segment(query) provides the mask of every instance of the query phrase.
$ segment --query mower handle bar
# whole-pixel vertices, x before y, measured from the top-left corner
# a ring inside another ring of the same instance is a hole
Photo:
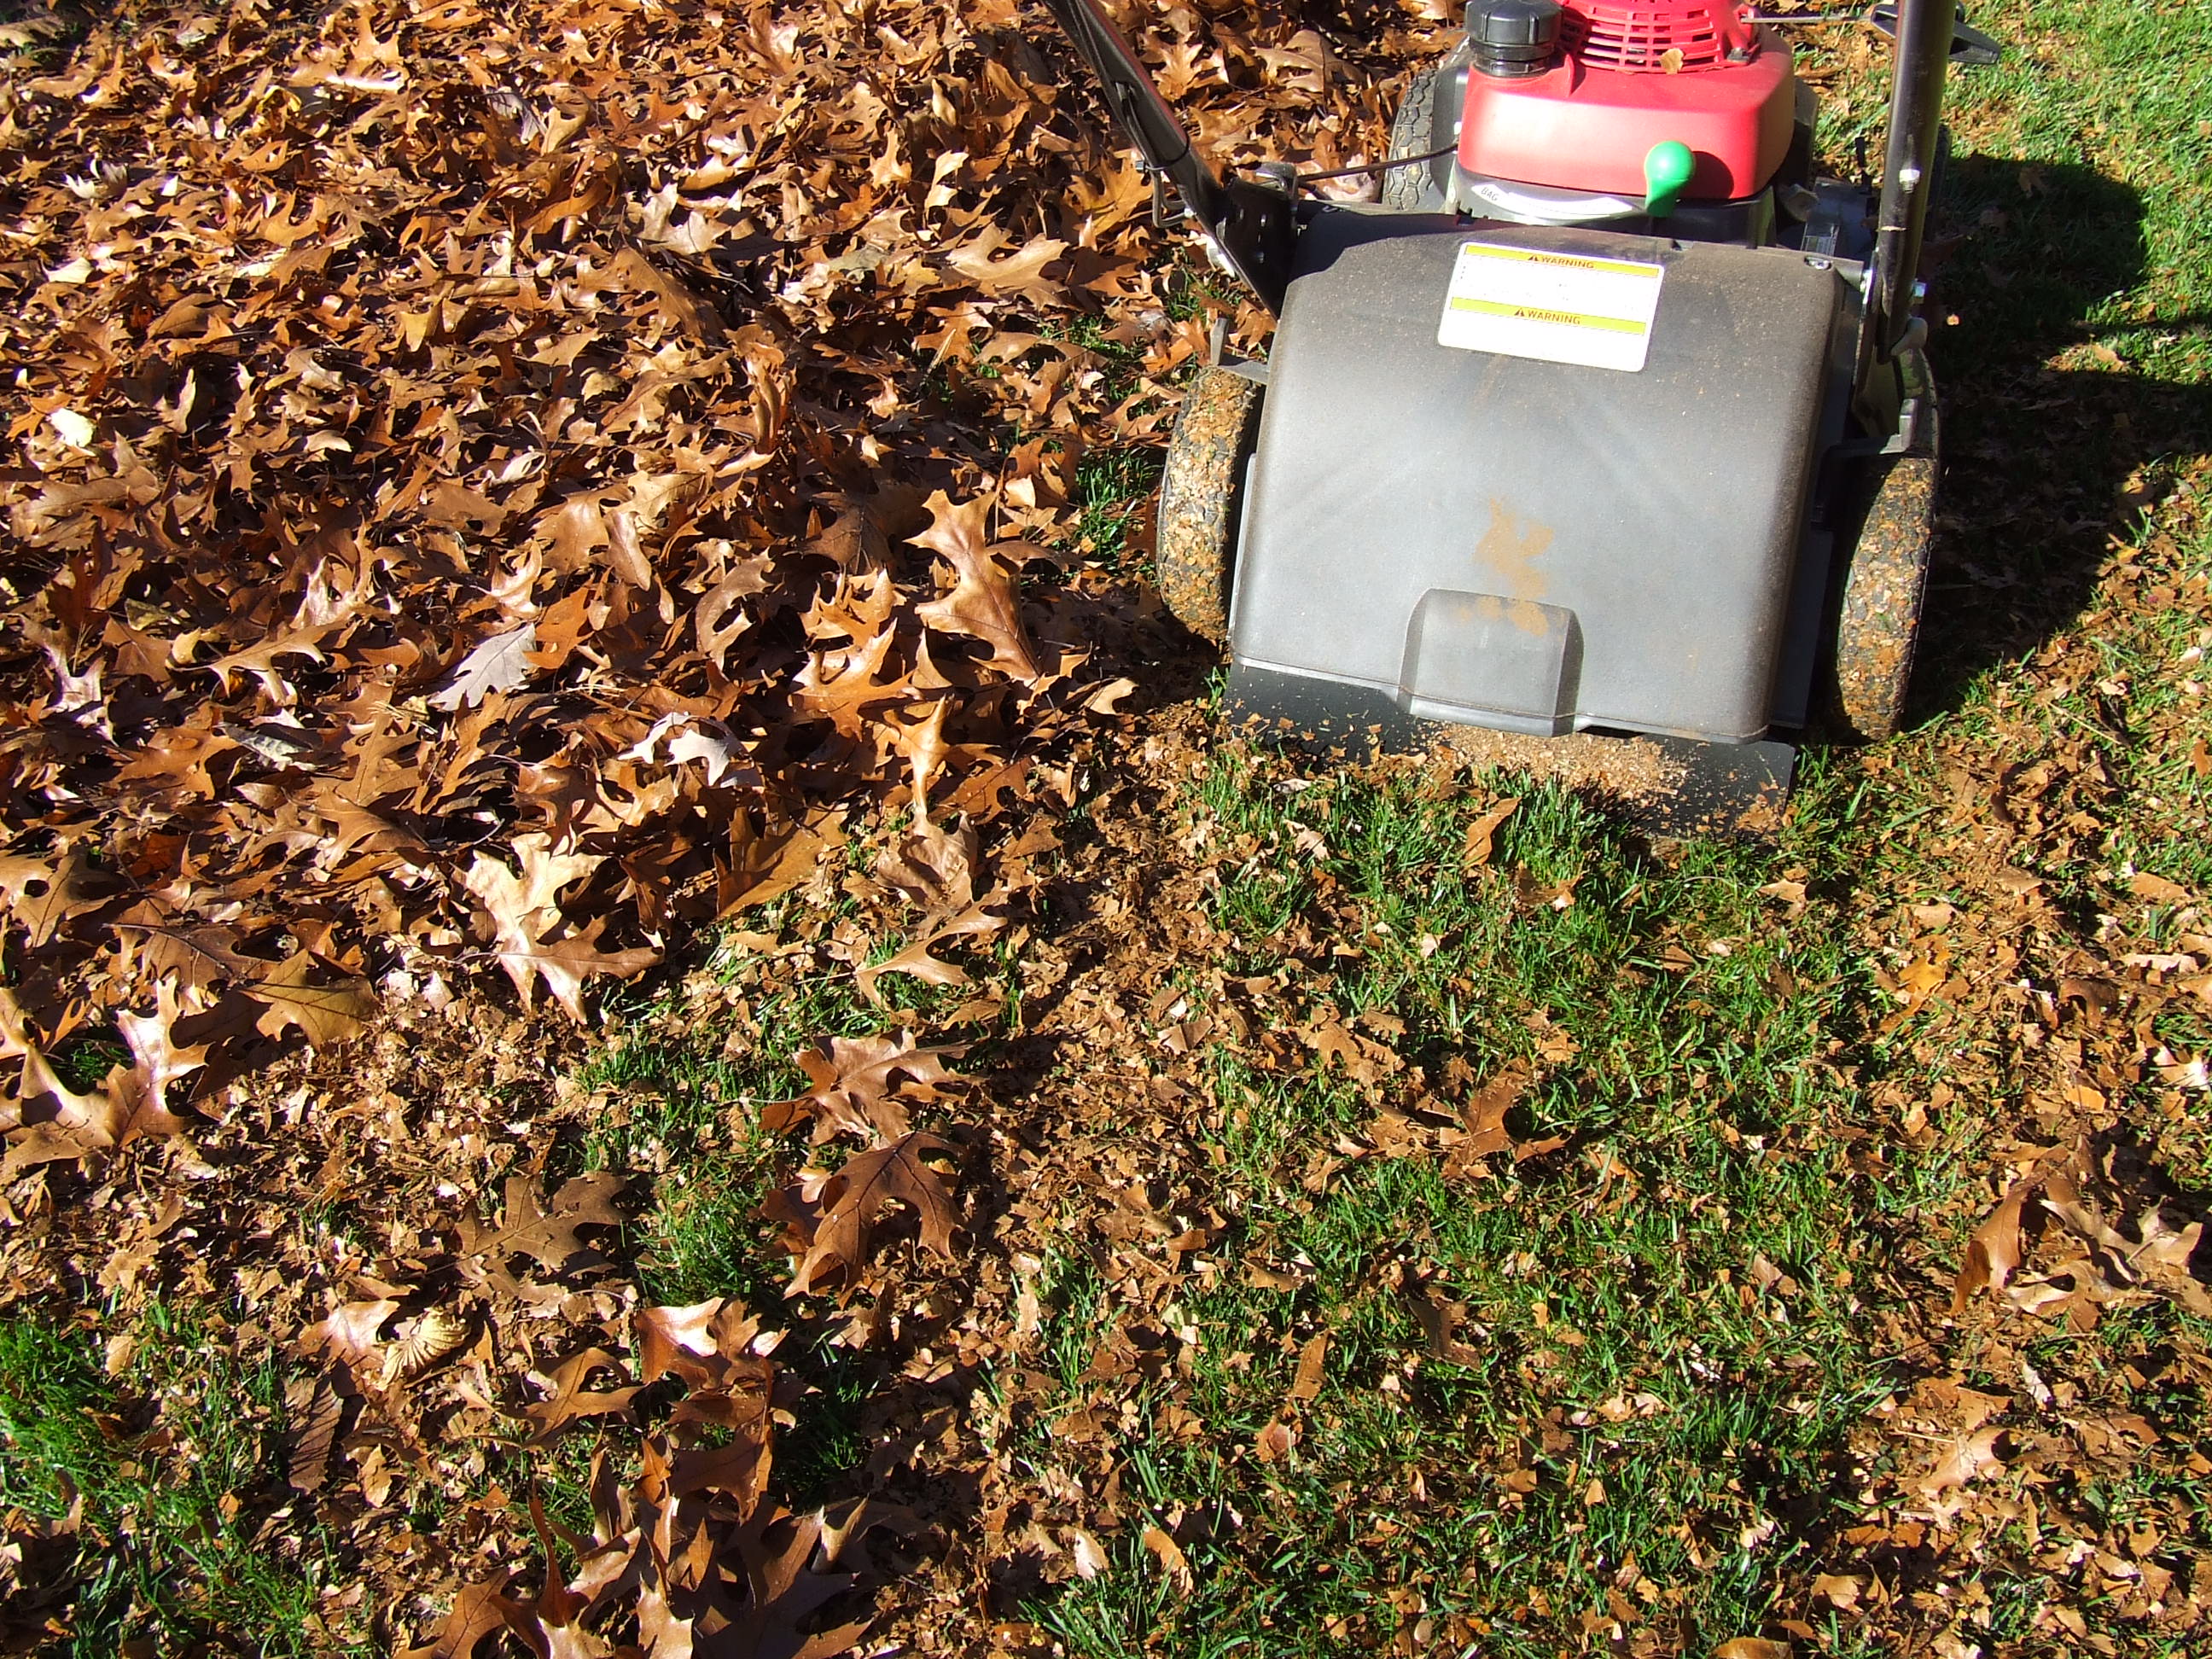
[[[1218,256],[1271,311],[1279,312],[1287,286],[1295,225],[1291,197],[1282,188],[1235,178],[1224,183],[1198,154],[1126,40],[1097,0],[1044,0],[1048,9],[1091,71],[1120,126],[1141,155],[1147,173],[1168,180]]]

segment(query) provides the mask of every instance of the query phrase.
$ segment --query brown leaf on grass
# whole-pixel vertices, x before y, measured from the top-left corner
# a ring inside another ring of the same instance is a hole
[[[912,902],[930,911],[950,912],[973,903],[980,855],[976,832],[965,822],[954,828],[943,828],[925,821],[896,843],[886,846],[874,866],[876,877]]]
[[[952,568],[957,580],[951,591],[916,607],[916,615],[928,625],[980,640],[989,647],[991,665],[1023,682],[1036,681],[1041,675],[1022,620],[1016,575],[1022,561],[1038,553],[1026,543],[985,544],[984,528],[993,501],[986,495],[956,508],[941,489],[926,503],[934,520],[928,529],[908,539],[940,555]]]
[[[829,1278],[849,1279],[868,1259],[875,1231],[887,1206],[895,1204],[914,1212],[921,1246],[949,1260],[952,1257],[951,1232],[958,1218],[944,1177],[923,1160],[932,1154],[951,1155],[956,1150],[950,1142],[921,1131],[854,1156],[823,1182],[815,1199],[816,1218],[787,1293],[807,1294]]]
[[[1954,1291],[1953,1314],[1963,1311],[1972,1297],[1985,1288],[2002,1291],[2021,1266],[2021,1222],[2023,1206],[2035,1187],[2033,1182],[2017,1182],[2011,1187],[1991,1215],[1984,1220],[1972,1237]]]
[[[944,1099],[943,1085],[960,1081],[940,1063],[966,1052],[960,1047],[919,1048],[910,1030],[894,1037],[832,1038],[793,1056],[813,1085],[805,1094],[762,1106],[761,1127],[780,1133],[811,1119],[816,1143],[847,1132],[866,1142],[896,1139],[911,1128],[903,1099],[931,1103]]]
[[[290,1418],[291,1443],[287,1462],[288,1483],[296,1490],[312,1494],[325,1482],[335,1432],[343,1415],[343,1403],[325,1376],[302,1380],[287,1389],[288,1413]]]
[[[349,1302],[332,1310],[325,1318],[302,1329],[295,1346],[303,1355],[325,1354],[343,1364],[356,1365],[380,1350],[382,1328],[399,1309],[400,1302],[389,1298]]]
[[[969,982],[968,974],[956,964],[937,957],[932,953],[948,940],[988,936],[1000,931],[1006,925],[1005,918],[985,907],[1004,900],[1004,889],[997,889],[982,902],[970,905],[956,915],[925,920],[916,937],[891,957],[861,969],[854,977],[860,991],[872,1001],[881,1006],[883,1000],[876,988],[876,981],[886,975],[904,974],[935,985],[963,985]]]
[[[123,1148],[138,1140],[183,1133],[189,1125],[169,1111],[164,1103],[167,1081],[199,1064],[198,1050],[173,1051],[167,1047],[166,1028],[156,1034],[135,1023],[125,1030],[133,1042],[135,1065],[113,1066],[102,1081],[83,1094],[72,1090],[56,1074],[44,1053],[33,1047],[23,1054],[18,1093],[19,1109],[10,1130],[6,1157],[0,1160],[0,1182],[9,1180],[26,1168]]]
[[[1194,1589],[1194,1576],[1184,1551],[1170,1534],[1156,1525],[1147,1525],[1142,1534],[1142,1543],[1182,1594],[1188,1595]]]
[[[1508,1114],[1524,1092],[1533,1079],[1525,1067],[1505,1066],[1470,1095],[1460,1111],[1467,1138],[1455,1149],[1464,1158],[1480,1158],[1510,1150],[1515,1143],[1504,1123]]]
[[[1791,1649],[1789,1644],[1761,1638],[1735,1637],[1722,1643],[1713,1650],[1713,1659],[1791,1659]]]
[[[1055,305],[1064,300],[1062,286],[1042,276],[1042,269],[1066,252],[1066,242],[1039,235],[1003,258],[992,258],[1005,243],[1003,233],[992,226],[975,240],[946,254],[945,264],[988,295],[1013,296],[1041,307]]]
[[[2138,872],[2130,877],[2130,888],[2135,896],[2148,902],[2162,905],[2186,905],[2192,902],[2192,896],[2188,889],[2171,880],[2148,872]]]
[[[1919,1482],[1921,1491],[1930,1495],[1971,1481],[2002,1465],[2003,1458],[1996,1448],[2005,1431],[1998,1427],[1984,1427],[1956,1437],[1941,1452],[1932,1470]]]
[[[2086,1139],[2077,1143],[2063,1163],[2017,1182],[1972,1238],[1953,1297],[1954,1315],[1985,1286],[2030,1313],[2064,1312],[2078,1329],[2094,1324],[2100,1304],[2131,1297],[2160,1295],[2202,1315],[2212,1316],[2212,1292],[2197,1275],[2196,1261],[2205,1223],[2187,1214],[2161,1180],[2119,1146],[2100,1150]],[[2021,1274],[2031,1216],[2055,1218],[2088,1254],[2035,1276]]]
[[[1850,1612],[1856,1608],[1864,1591],[1864,1583],[1860,1578],[1850,1576],[1822,1574],[1815,1577],[1811,1586],[1811,1594],[1842,1611]]]
[[[1470,823],[1463,839],[1462,864],[1465,869],[1477,869],[1488,865],[1493,856],[1496,834],[1520,805],[1519,798],[1509,798],[1500,801]]]
[[[511,1580],[506,1575],[467,1586],[457,1593],[453,1604],[434,1641],[428,1644],[399,1651],[398,1659],[471,1659],[486,1638],[504,1628],[526,1638],[533,1624],[527,1609],[505,1594]]]
[[[1328,1339],[1327,1332],[1319,1332],[1308,1340],[1301,1347],[1293,1381],[1287,1396],[1291,1402],[1310,1401],[1318,1398],[1323,1385]]]
[[[497,1225],[487,1225],[465,1213],[456,1224],[464,1272],[501,1275],[510,1257],[525,1255],[551,1273],[574,1272],[599,1258],[579,1237],[579,1229],[587,1225],[617,1227],[623,1219],[612,1202],[626,1183],[625,1176],[610,1170],[570,1177],[553,1195],[549,1204],[541,1202],[533,1181],[525,1175],[510,1176],[505,1182],[503,1215]]]
[[[596,1392],[585,1386],[593,1373],[605,1369],[620,1372],[617,1357],[604,1348],[592,1347],[579,1352],[562,1362],[547,1377],[548,1398],[525,1407],[524,1414],[535,1427],[526,1443],[542,1446],[577,1418],[607,1414],[626,1410],[643,1385],[633,1383]]]
[[[1438,1294],[1430,1285],[1409,1276],[1401,1288],[1425,1334],[1426,1351],[1431,1357],[1468,1367],[1480,1366],[1485,1358],[1482,1351],[1460,1340],[1457,1334],[1468,1317],[1465,1305]]]
[[[842,822],[834,814],[823,811],[799,823],[782,826],[767,834],[753,834],[743,814],[732,827],[732,861],[717,890],[718,914],[723,917],[769,902],[805,883],[830,849],[844,842]]]
[[[584,1019],[580,992],[586,979],[602,974],[629,978],[659,960],[659,952],[641,946],[605,954],[595,948],[601,924],[595,922],[584,931],[552,937],[567,921],[557,896],[574,881],[591,874],[605,860],[598,854],[555,854],[550,836],[533,833],[514,838],[518,870],[478,854],[464,878],[464,884],[482,903],[494,931],[495,955],[527,1008],[540,980],[574,1020]]]
[[[1286,1461],[1296,1445],[1297,1435],[1290,1426],[1279,1419],[1270,1422],[1260,1431],[1254,1442],[1254,1453],[1261,1463],[1270,1465]]]

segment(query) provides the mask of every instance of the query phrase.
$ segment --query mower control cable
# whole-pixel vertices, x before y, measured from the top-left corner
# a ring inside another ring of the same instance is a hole
[[[1392,158],[1380,162],[1328,171],[1294,173],[1290,182],[1301,185],[1352,177],[1377,174],[1397,167],[1428,162],[1451,153],[1458,148],[1455,142],[1422,155]]]

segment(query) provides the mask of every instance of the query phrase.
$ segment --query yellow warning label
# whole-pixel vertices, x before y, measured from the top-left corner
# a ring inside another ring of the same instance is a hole
[[[1610,331],[1642,335],[1649,331],[1649,324],[1634,319],[1601,316],[1589,313],[1565,312],[1524,305],[1516,305],[1486,300],[1455,297],[1449,301],[1452,309],[1576,327]]]
[[[1630,372],[1640,370],[1645,363],[1664,276],[1663,266],[1515,246],[1470,241],[1460,246],[1438,328],[1437,341],[1446,347]]]
[[[1603,271],[1640,276],[1662,268],[1647,264],[1469,242],[1462,247],[1462,256],[1511,260],[1554,267]]]

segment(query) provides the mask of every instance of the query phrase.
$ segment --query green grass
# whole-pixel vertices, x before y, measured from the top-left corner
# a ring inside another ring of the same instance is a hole
[[[117,1376],[106,1376],[95,1330],[17,1309],[0,1327],[0,1504],[51,1527],[77,1510],[76,1529],[31,1549],[42,1571],[74,1582],[63,1624],[44,1651],[90,1659],[150,1638],[166,1651],[190,1651],[209,1640],[269,1656],[368,1650],[364,1641],[319,1616],[323,1587],[343,1588],[349,1574],[334,1541],[313,1526],[263,1528],[275,1508],[301,1498],[285,1489],[284,1369],[273,1352],[246,1361],[202,1328],[194,1314],[155,1304],[137,1325],[135,1353]]]
[[[1213,903],[1254,973],[1271,966],[1267,925],[1301,915],[1325,892],[1330,938],[1358,945],[1332,980],[1272,957],[1346,1019],[1375,1010],[1404,1023],[1397,1048],[1436,1085],[1455,1060],[1481,1077],[1568,1040],[1576,1049],[1508,1120],[1521,1137],[1565,1136],[1560,1150],[1455,1184],[1431,1160],[1362,1158],[1316,1196],[1303,1178],[1370,1109],[1346,1079],[1218,1049],[1212,1065],[1221,1125],[1213,1143],[1246,1245],[1309,1268],[1296,1293],[1251,1287],[1232,1245],[1222,1273],[1181,1308],[1203,1337],[1189,1379],[1173,1395],[1208,1425],[1201,1443],[1136,1437],[1165,1509],[1233,1508],[1249,1518],[1243,1534],[1203,1547],[1197,1601],[1163,1603],[1157,1572],[1137,1556],[1039,1610],[1077,1652],[1331,1651],[1395,1634],[1381,1598],[1414,1587],[1433,1618],[1480,1619],[1486,1653],[1548,1653],[1629,1560],[1658,1605],[1711,1643],[1758,1631],[1784,1565],[1822,1527],[1842,1436],[1892,1380],[1868,1355],[1853,1284],[1916,1205],[1944,1196],[1966,1173],[1939,1159],[1903,1182],[1860,1176],[1849,1158],[1857,1099],[1836,1060],[1873,1058],[1851,1036],[1854,969],[1831,929],[1778,923],[1771,854],[1702,844],[1663,864],[1593,809],[1553,788],[1533,791],[1499,833],[1491,868],[1462,869],[1463,835],[1487,793],[1328,778],[1292,793],[1279,775],[1228,752],[1194,787],[1193,808],[1235,851]],[[1103,1326],[1094,1268],[1077,1256],[1048,1271],[1045,1354],[1072,1401]],[[1290,1467],[1255,1462],[1252,1439],[1282,1407],[1300,1341],[1329,1329],[1328,1378]],[[1395,1273],[1467,1306],[1480,1362],[1462,1366],[1431,1356]],[[1562,909],[1523,896],[1574,878],[1574,902]],[[1749,1553],[1740,1534],[1771,1518],[1776,1534]],[[1501,1483],[1523,1467],[1540,1478],[1526,1495]],[[1764,1291],[1752,1275],[1771,1266],[1789,1285]]]

